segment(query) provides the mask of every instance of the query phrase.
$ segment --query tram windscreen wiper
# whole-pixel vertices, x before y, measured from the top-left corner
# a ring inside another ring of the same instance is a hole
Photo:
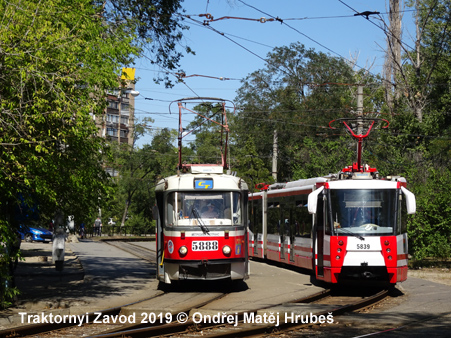
[[[201,228],[204,234],[208,234],[210,230],[204,225],[202,221],[199,213],[195,207],[192,208],[192,213],[197,220],[198,220],[200,228]]]
[[[340,228],[340,231],[342,231],[347,233],[351,235],[356,237],[362,241],[366,240],[365,239],[364,237],[360,236],[360,235],[353,232],[345,228]]]

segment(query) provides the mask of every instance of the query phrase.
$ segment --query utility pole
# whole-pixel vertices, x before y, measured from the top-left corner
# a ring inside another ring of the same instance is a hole
[[[273,145],[273,149],[272,168],[272,177],[273,177],[275,182],[277,182],[277,173],[278,147],[278,139],[277,130],[274,130]]]
[[[386,59],[384,65],[385,85],[386,97],[389,107],[393,112],[395,108],[394,105],[396,101],[400,96],[400,90],[397,85],[401,64],[401,22],[402,17],[400,14],[400,0],[389,0],[389,23],[388,30],[385,31],[387,40],[387,44]],[[383,27],[387,27],[385,23]]]

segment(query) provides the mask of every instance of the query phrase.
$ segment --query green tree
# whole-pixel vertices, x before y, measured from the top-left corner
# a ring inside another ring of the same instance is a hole
[[[170,176],[175,174],[178,161],[178,152],[177,147],[174,146],[177,135],[176,130],[172,130],[167,128],[164,128],[155,133],[151,143],[151,150],[154,154],[154,160],[152,163],[156,175],[154,179],[155,184],[159,180],[165,177]],[[183,147],[183,151],[186,153],[187,149]]]
[[[249,137],[254,139],[257,152],[262,159],[267,159],[266,168],[270,170],[273,147],[273,135],[276,130],[278,141],[278,177],[282,180],[289,180],[306,175],[319,175],[318,170],[301,171],[308,163],[310,156],[305,157],[299,154],[314,153],[321,157],[317,162],[330,163],[324,159],[329,155],[324,149],[336,149],[336,145],[332,144],[325,146],[326,143],[335,142],[333,132],[328,132],[328,121],[342,117],[349,117],[351,111],[355,109],[356,89],[355,83],[366,84],[365,92],[370,95],[378,85],[378,80],[362,71],[356,73],[349,63],[342,59],[337,58],[306,48],[299,42],[290,45],[276,48],[268,55],[266,68],[254,72],[246,78],[238,92],[237,103],[240,109],[231,129],[234,133],[233,142],[236,147],[243,148]],[[381,98],[372,95],[365,100],[368,110],[373,111],[382,105]],[[323,167],[324,174],[341,169],[341,162],[332,168]],[[312,140],[303,142],[306,137]]]
[[[451,163],[450,156],[451,144],[449,138],[451,127],[451,118],[449,111],[451,107],[450,83],[451,65],[451,58],[449,33],[451,29],[450,18],[451,1],[415,1],[414,5],[417,11],[418,25],[416,45],[416,51],[404,54],[407,61],[403,69],[405,75],[406,91],[404,103],[409,109],[402,115],[404,124],[400,127],[401,134],[398,138],[402,137],[413,150],[401,157],[413,184],[413,189],[416,194],[418,212],[409,225],[412,253],[417,258],[429,257],[446,258],[451,257],[449,246],[451,242],[451,214],[448,188],[451,184],[451,178],[449,170]],[[410,118],[408,114],[413,115],[415,119]]]
[[[98,196],[108,190],[103,180],[107,177],[100,166],[103,141],[94,136],[97,132],[91,114],[97,114],[104,110],[103,90],[111,86],[117,77],[119,65],[136,51],[124,33],[108,34],[108,27],[103,26],[98,16],[98,8],[93,7],[89,1],[72,2],[56,0],[44,4],[30,1],[9,1],[0,3],[2,17],[0,33],[0,96],[1,100],[0,137],[0,210],[2,242],[14,236],[14,229],[17,225],[16,210],[22,205],[39,204],[41,214],[51,214],[58,210],[81,218],[85,212],[97,204]],[[26,199],[20,202],[19,194]],[[101,59],[108,55],[107,62]],[[120,48],[115,51],[113,44]]]
[[[107,165],[119,174],[115,179],[115,191],[113,196],[112,194],[106,209],[111,217],[117,219],[122,226],[135,227],[137,232],[145,229],[149,229],[152,223],[152,207],[154,204],[154,188],[157,181],[164,177],[175,174],[177,162],[177,150],[173,145],[176,135],[174,131],[165,128],[156,132],[150,145],[146,144],[140,148],[135,146],[123,145],[119,147],[116,142],[111,144],[113,151],[112,161]],[[152,121],[144,121],[146,122],[136,124],[135,132],[137,133],[135,141],[144,134],[143,126]]]
[[[108,22],[110,26],[119,26],[134,34],[134,41],[148,51],[142,54],[153,64],[157,64],[167,70],[172,71],[178,68],[183,53],[179,51],[177,47],[183,47],[185,53],[189,53],[194,54],[190,47],[182,44],[182,31],[188,29],[188,26],[182,24],[184,19],[180,12],[182,11],[181,4],[184,0],[143,0],[139,1],[121,0],[104,0],[95,2],[103,7],[102,16]],[[159,73],[160,75],[153,79],[157,82],[164,81],[167,86],[172,86],[171,80],[163,73]]]
[[[85,0],[78,1],[54,0],[43,2],[13,0],[0,2],[0,103],[1,107],[0,122],[0,242],[8,244],[15,235],[14,229],[17,225],[16,210],[22,205],[38,205],[40,216],[54,217],[56,212],[75,216],[76,221],[83,221],[93,214],[101,204],[108,200],[108,194],[112,192],[102,165],[109,152],[102,139],[96,136],[98,132],[93,117],[103,113],[106,106],[105,94],[108,89],[115,88],[123,67],[131,63],[148,46],[153,49],[154,62],[173,69],[181,56],[173,48],[173,43],[180,40],[182,28],[173,14],[180,8],[179,1],[142,1],[136,4],[121,0],[105,2]],[[1,307],[6,303],[5,293],[1,292]],[[2,259],[8,260],[12,258],[2,253]],[[26,201],[18,200],[19,193]],[[2,283],[5,276],[1,273]]]
[[[409,227],[410,249],[415,259],[422,259],[428,257],[434,257],[444,259],[451,257],[451,184],[451,172],[449,168],[430,168],[428,178],[425,184],[421,186],[416,186],[417,204],[417,214],[412,220]]]
[[[201,115],[196,115],[192,122],[187,126],[186,130],[195,136],[195,140],[189,143],[189,147],[191,151],[184,155],[183,158],[188,160],[189,163],[200,163],[221,164],[226,139],[225,130],[222,126],[225,123],[223,113],[223,107],[221,103],[203,102],[192,109]]]
[[[249,188],[252,192],[256,185],[260,183],[273,183],[273,179],[270,171],[265,167],[264,159],[260,158],[257,152],[254,140],[252,138],[248,138],[243,147],[237,147],[231,146],[231,155],[233,159],[232,166],[232,170],[237,170],[237,175],[249,183]]]

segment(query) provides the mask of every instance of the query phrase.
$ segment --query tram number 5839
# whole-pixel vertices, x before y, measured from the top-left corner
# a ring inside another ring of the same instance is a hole
[[[192,250],[195,251],[214,251],[218,250],[218,241],[193,241],[192,244]]]
[[[370,244],[357,244],[357,249],[360,250],[369,250],[370,248]]]

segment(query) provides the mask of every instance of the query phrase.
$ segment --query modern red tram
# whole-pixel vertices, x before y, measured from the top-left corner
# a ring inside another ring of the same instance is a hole
[[[154,218],[156,219],[157,277],[159,281],[170,284],[174,281],[187,280],[217,280],[221,279],[238,280],[247,279],[249,275],[248,256],[248,218],[247,214],[248,186],[242,179],[233,175],[223,173],[227,167],[223,153],[222,164],[217,165],[209,164],[188,164],[182,163],[181,150],[181,140],[186,130],[180,127],[179,140],[179,167],[176,175],[162,179],[156,186],[156,208],[154,208]],[[227,122],[224,108],[224,119],[220,126],[227,131]],[[189,99],[181,99],[179,103],[179,109],[188,109],[180,103]],[[209,98],[194,98],[198,100],[221,100]]]
[[[406,189],[406,181],[402,176],[380,177],[376,169],[358,162],[351,166],[343,169],[338,174],[264,186],[260,192],[249,194],[249,216],[250,220],[249,241],[249,255],[313,270],[316,279],[331,283],[339,283],[351,281],[371,281],[393,284],[407,280],[407,270],[408,246],[406,223],[407,214],[414,214],[416,208],[415,195]]]

